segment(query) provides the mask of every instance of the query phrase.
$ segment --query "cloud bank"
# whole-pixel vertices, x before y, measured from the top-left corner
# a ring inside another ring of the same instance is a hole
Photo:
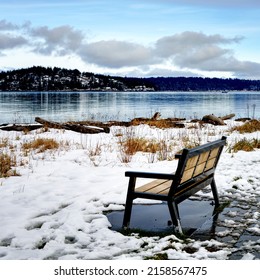
[[[69,55],[73,55],[78,57],[87,65],[91,64],[100,67],[108,69],[120,69],[132,67],[129,71],[133,71],[133,67],[138,72],[144,72],[148,75],[154,73],[170,73],[174,70],[189,73],[217,72],[230,73],[233,77],[250,78],[260,78],[260,63],[248,61],[241,61],[235,57],[231,46],[242,42],[243,38],[239,37],[228,38],[218,34],[207,35],[201,32],[194,32],[188,31],[159,38],[156,42],[151,42],[149,46],[131,42],[119,40],[104,40],[93,42],[88,42],[85,34],[81,31],[73,28],[72,26],[66,25],[50,28],[46,26],[36,27],[32,27],[29,22],[21,26],[17,26],[2,19],[0,22],[0,52],[2,56],[7,54],[7,50],[20,49],[25,48],[30,50],[30,52],[47,56],[55,56],[59,57]],[[141,70],[146,68],[146,72]]]

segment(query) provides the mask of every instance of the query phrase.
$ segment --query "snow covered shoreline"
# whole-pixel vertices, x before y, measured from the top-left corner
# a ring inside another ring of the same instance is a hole
[[[177,164],[177,160],[160,160],[151,153],[139,152],[132,156],[128,163],[123,163],[122,154],[118,145],[119,138],[128,133],[124,127],[112,127],[109,134],[84,135],[74,132],[51,129],[47,131],[34,131],[26,134],[22,132],[5,132],[0,130],[0,141],[4,139],[10,144],[1,147],[1,152],[9,152],[12,148],[16,155],[16,161],[20,163],[15,169],[19,175],[0,179],[1,230],[0,235],[0,259],[139,259],[150,258],[157,254],[167,254],[167,259],[227,259],[238,248],[225,241],[221,242],[214,239],[203,241],[193,239],[181,240],[173,234],[162,238],[155,236],[150,237],[134,234],[127,236],[110,229],[111,225],[105,215],[105,211],[123,210],[125,201],[128,179],[124,177],[124,171],[131,170],[173,172]],[[172,154],[181,149],[185,143],[183,139],[188,136],[195,141],[203,143],[217,139],[224,135],[228,136],[228,145],[221,157],[216,174],[216,178],[220,199],[234,201],[239,204],[250,205],[239,222],[234,217],[239,216],[238,210],[226,214],[228,219],[224,220],[223,227],[217,234],[234,237],[239,231],[246,231],[254,236],[253,241],[246,240],[240,244],[247,248],[241,259],[259,259],[254,251],[260,249],[259,238],[260,233],[259,218],[260,176],[259,172],[260,160],[260,151],[231,153],[229,148],[237,139],[250,138],[259,138],[259,133],[240,134],[228,131],[235,123],[228,120],[228,125],[219,127],[207,125],[202,128],[178,129],[163,129],[153,128],[143,125],[131,128],[131,133],[149,139],[159,139],[172,144]],[[54,139],[60,143],[60,148],[53,150],[47,150],[42,153],[35,151],[26,152],[22,150],[22,144],[38,138]],[[211,198],[211,193],[200,193],[201,198]],[[191,253],[186,247],[193,248]],[[213,246],[217,250],[210,250]]]

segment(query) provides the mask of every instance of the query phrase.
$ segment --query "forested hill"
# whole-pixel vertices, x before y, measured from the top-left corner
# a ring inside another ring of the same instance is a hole
[[[88,72],[81,72],[77,70],[71,70],[54,67],[55,68],[48,68],[36,66],[30,68],[0,72],[0,91],[81,91],[153,91],[228,91],[237,90],[260,91],[260,80],[225,79],[214,78],[184,77],[168,77],[142,78],[120,77],[96,74]]]

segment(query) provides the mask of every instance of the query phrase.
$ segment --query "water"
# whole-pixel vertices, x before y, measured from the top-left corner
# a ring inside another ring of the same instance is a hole
[[[199,118],[207,114],[214,114],[218,116],[235,113],[237,117],[253,117],[260,118],[260,92],[231,92],[227,93],[215,92],[115,92],[0,92],[0,123],[10,123],[33,122],[36,116],[55,121],[83,120],[90,119],[103,121],[112,120],[122,120],[126,121],[136,117],[150,117],[157,111],[161,112],[163,118],[172,117],[184,117],[188,119]]]

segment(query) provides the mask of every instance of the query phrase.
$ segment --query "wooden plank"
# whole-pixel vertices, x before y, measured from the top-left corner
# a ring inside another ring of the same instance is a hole
[[[194,173],[193,177],[197,176],[203,173],[204,171],[204,167],[205,169],[206,162],[202,162],[204,163],[197,165],[197,166]]]
[[[199,155],[189,158],[186,164],[185,170],[187,170],[195,166],[197,163]]]
[[[206,165],[205,170],[206,171],[207,171],[212,168],[215,167],[216,158],[213,158],[209,160]]]
[[[211,151],[209,158],[209,159],[216,158],[219,152],[219,149],[221,148],[216,148],[212,150]]]
[[[161,194],[168,195],[170,189],[172,184],[172,181],[168,180],[170,181],[165,182],[162,186],[161,190],[159,191],[158,189],[158,194]]]
[[[182,178],[181,183],[185,182],[192,178],[193,173],[195,168],[192,168],[188,170],[185,170],[182,176]]]
[[[164,190],[159,192],[159,194],[168,195],[171,188],[172,182],[169,181],[164,184],[165,189]]]
[[[172,182],[171,180],[155,180],[143,186],[139,187],[135,189],[135,192],[144,192],[156,194],[162,194],[160,193],[167,191],[165,190],[169,190],[170,186],[171,186]]]
[[[136,188],[135,191],[142,192],[146,192],[153,188],[162,184],[166,182],[167,181],[169,180],[157,179],[159,180],[154,180],[148,183]]]
[[[209,151],[202,153],[200,156],[198,163],[198,165],[202,163],[207,161],[210,151]]]

